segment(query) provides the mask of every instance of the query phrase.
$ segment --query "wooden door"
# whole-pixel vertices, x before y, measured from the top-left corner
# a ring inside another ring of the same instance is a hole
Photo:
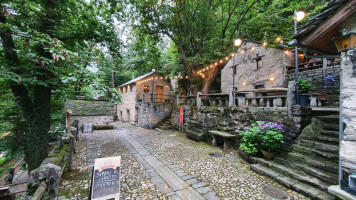
[[[156,86],[156,102],[163,102],[163,86]]]

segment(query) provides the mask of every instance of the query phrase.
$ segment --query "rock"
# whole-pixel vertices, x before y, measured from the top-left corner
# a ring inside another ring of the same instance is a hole
[[[61,167],[58,166],[50,163],[45,165],[44,165],[36,169],[31,171],[29,175],[29,182],[28,182],[31,187],[35,187],[39,186],[42,181],[46,181],[47,185],[47,190],[45,191],[49,191],[50,195],[50,199],[57,199],[59,189],[61,173]],[[53,193],[50,191],[54,191]]]

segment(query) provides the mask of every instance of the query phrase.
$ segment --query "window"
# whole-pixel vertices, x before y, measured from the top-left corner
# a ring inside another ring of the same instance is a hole
[[[149,87],[148,86],[144,86],[144,92],[149,92]]]

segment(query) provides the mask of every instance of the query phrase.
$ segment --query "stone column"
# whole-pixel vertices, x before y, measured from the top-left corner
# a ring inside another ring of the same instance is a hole
[[[246,106],[245,103],[245,96],[243,93],[242,95],[238,95],[237,97],[238,101],[238,106],[241,107],[245,107]]]
[[[259,107],[265,107],[266,106],[265,101],[265,100],[266,99],[263,98],[259,99]]]
[[[234,103],[233,105],[233,99],[232,88],[230,88],[229,95],[229,101],[228,105],[229,107],[233,107]]]
[[[341,97],[342,101],[340,102],[341,106],[341,117],[344,124],[345,129],[343,133],[343,137],[341,138],[340,155],[340,159],[343,171],[349,173],[347,174],[352,174],[356,173],[356,119],[356,101],[355,103],[356,95],[356,59],[356,51],[352,59],[346,65],[345,60],[346,58],[343,52],[342,56],[341,69],[342,69],[341,74],[342,87],[341,88]],[[345,179],[349,177],[343,177]],[[355,65],[355,67],[352,66]]]
[[[201,107],[202,105],[202,100],[200,94],[201,96],[201,92],[197,92],[197,101],[196,101],[197,103],[197,107]]]
[[[296,104],[295,93],[294,93],[296,82],[292,81],[289,81],[288,84],[287,98],[286,102],[288,117],[290,119],[294,118],[293,117],[293,106]]]

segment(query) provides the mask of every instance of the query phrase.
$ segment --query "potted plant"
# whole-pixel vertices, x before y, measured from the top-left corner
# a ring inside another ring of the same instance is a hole
[[[260,143],[259,147],[261,151],[265,158],[270,160],[274,158],[274,157],[278,151],[282,143],[284,143],[283,138],[284,126],[283,124],[273,123],[270,122],[266,123],[260,122],[259,124],[258,122],[261,137],[260,139]]]
[[[300,101],[300,105],[303,106],[308,106],[309,104],[310,95],[308,94],[313,88],[313,86],[311,82],[299,79],[298,84],[299,82],[299,91],[300,95],[299,97]]]
[[[262,121],[258,121],[251,126],[245,127],[244,130],[239,133],[242,137],[240,145],[242,151],[246,152],[248,154],[256,154],[260,149],[266,159],[273,159],[279,149],[281,144],[283,143],[283,139],[284,125],[282,124],[268,122],[266,123]]]

